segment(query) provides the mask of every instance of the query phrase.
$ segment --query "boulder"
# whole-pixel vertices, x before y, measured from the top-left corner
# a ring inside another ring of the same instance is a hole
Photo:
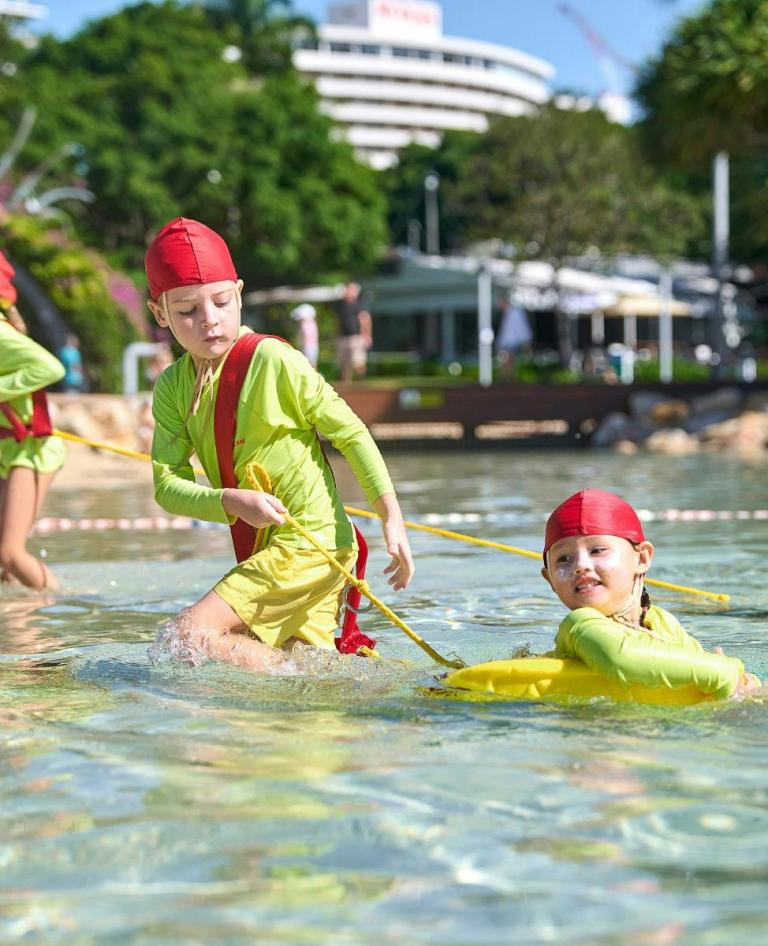
[[[768,444],[768,413],[749,411],[737,417],[705,428],[700,435],[705,448],[750,460],[764,458]]]
[[[768,391],[752,391],[747,396],[744,405],[744,411],[768,412]]]
[[[102,431],[89,410],[86,399],[78,397],[50,399],[51,414],[54,427],[88,440],[103,440]]]
[[[136,441],[137,415],[135,406],[127,399],[110,398],[94,404],[92,414],[94,420],[103,432],[103,439],[118,445],[133,447]]]
[[[612,448],[617,454],[628,456],[634,456],[639,450],[638,444],[630,440],[620,440],[613,444]]]
[[[669,399],[657,403],[651,408],[649,416],[652,422],[660,426],[679,426],[680,422],[685,420],[691,412],[691,408],[687,401],[680,399]]]
[[[711,426],[719,424],[736,418],[738,412],[727,410],[714,410],[691,415],[683,421],[680,425],[685,431],[692,434],[696,434]]]
[[[659,404],[668,400],[667,396],[662,393],[647,391],[634,391],[628,395],[629,413],[636,418],[646,418],[650,416],[654,408]]]
[[[605,447],[612,446],[620,441],[630,441],[634,443],[642,442],[648,434],[648,428],[636,419],[620,412],[613,412],[602,418],[590,439],[590,445],[598,447]]]
[[[721,413],[727,416],[733,416],[738,413],[741,408],[743,396],[739,388],[733,387],[724,387],[711,392],[691,398],[690,403],[692,415],[715,413]]]
[[[698,440],[681,428],[668,428],[656,431],[649,436],[645,442],[645,447],[650,451],[671,456],[685,456],[698,452],[700,448]]]

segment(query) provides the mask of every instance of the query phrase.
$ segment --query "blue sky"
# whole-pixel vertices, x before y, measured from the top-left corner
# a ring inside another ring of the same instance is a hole
[[[633,76],[631,69],[622,66],[604,67],[574,23],[559,12],[560,0],[442,0],[444,32],[449,35],[478,39],[515,47],[552,63],[556,69],[555,85],[595,94],[605,90],[627,92],[632,88]],[[573,0],[571,6],[577,9],[606,43],[628,62],[639,62],[658,51],[678,18],[702,7],[702,0]],[[124,0],[48,0],[49,15],[40,27],[61,37],[69,36],[83,26],[88,19],[98,18],[128,5]],[[295,9],[320,21],[325,19],[327,0],[294,0]]]

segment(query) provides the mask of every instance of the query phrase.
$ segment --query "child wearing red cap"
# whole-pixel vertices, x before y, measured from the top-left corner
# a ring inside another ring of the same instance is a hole
[[[575,493],[554,510],[547,521],[542,575],[570,612],[558,629],[553,657],[580,659],[592,669],[629,685],[680,687],[691,684],[717,698],[738,697],[757,688],[761,681],[745,671],[741,660],[725,656],[720,649],[709,653],[666,611],[652,604],[642,582],[651,564],[654,548],[646,538],[634,508],[616,495],[594,488]]]
[[[357,543],[315,431],[319,431],[343,454],[380,517],[391,562],[385,570],[394,589],[405,589],[413,575],[413,563],[401,513],[384,461],[363,423],[300,353],[280,339],[256,336],[240,324],[242,287],[224,239],[200,222],[179,217],[164,227],[150,245],[145,261],[150,293],[149,309],[160,326],[169,328],[186,354],[162,373],[155,383],[153,402],[155,428],[152,449],[156,499],[167,511],[230,524],[238,550],[237,529],[256,530],[238,564],[192,607],[186,609],[165,629],[210,657],[261,670],[283,661],[278,649],[297,641],[332,649],[344,579],[282,516],[287,510],[348,569],[357,558]],[[237,374],[239,387],[228,420],[232,427],[223,438],[222,405]],[[211,485],[196,484],[190,461],[193,451],[200,461]],[[264,490],[248,489],[246,468],[255,463]],[[252,343],[253,354],[243,363],[240,353]]]
[[[26,327],[16,307],[17,293],[12,281],[15,271],[4,255],[0,252],[0,582],[17,582],[35,589],[56,588],[58,584],[53,574],[45,564],[27,551],[27,538],[53,478],[64,462],[65,450],[61,439],[52,436],[44,388],[64,377],[64,367],[56,358],[26,335]]]

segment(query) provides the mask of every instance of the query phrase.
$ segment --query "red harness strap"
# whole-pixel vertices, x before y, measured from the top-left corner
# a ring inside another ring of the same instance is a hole
[[[253,356],[259,344],[266,338],[280,338],[277,336],[255,333],[247,333],[238,339],[227,356],[220,375],[214,413],[214,434],[221,482],[224,488],[239,488],[235,475],[233,450],[236,437],[236,415],[241,390]],[[336,648],[342,653],[356,653],[361,646],[374,648],[376,642],[358,630],[356,610],[359,606],[361,595],[357,588],[352,587],[347,590],[345,611],[342,627],[341,637],[335,639]],[[236,558],[239,563],[253,554],[257,538],[257,529],[238,518],[230,527]],[[367,545],[357,526],[353,526],[358,542],[358,554],[355,572],[358,579],[364,579],[368,551]]]
[[[226,357],[220,376],[214,414],[214,432],[218,463],[222,486],[226,488],[237,488],[238,484],[235,476],[233,451],[236,431],[236,413],[240,394],[253,354],[260,343],[267,335],[249,332],[238,339]],[[238,518],[230,527],[237,562],[242,562],[253,554],[257,536],[256,528]]]
[[[0,412],[9,420],[10,428],[0,428],[0,439],[6,439],[12,437],[19,443],[25,440],[28,436],[39,437],[46,437],[51,435],[53,430],[48,410],[46,394],[44,390],[39,390],[32,393],[33,410],[29,424],[24,424],[17,412],[6,403],[0,403]]]
[[[360,648],[364,646],[373,650],[376,645],[376,640],[365,635],[358,627],[356,609],[360,607],[361,593],[357,587],[349,586],[345,593],[345,608],[341,628],[341,636],[334,639],[337,649],[340,653],[349,654],[356,654]],[[360,580],[364,579],[368,553],[368,549],[366,541],[357,526],[353,524],[354,531],[358,541],[358,553],[355,569],[356,577]]]

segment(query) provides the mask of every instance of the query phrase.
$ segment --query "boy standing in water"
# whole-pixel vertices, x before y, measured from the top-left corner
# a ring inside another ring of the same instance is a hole
[[[713,652],[705,651],[699,641],[688,634],[670,613],[652,604],[642,582],[652,562],[654,547],[646,538],[635,510],[618,496],[595,488],[575,493],[554,510],[547,521],[542,575],[570,612],[559,626],[553,657],[581,659],[591,669],[629,685],[680,687],[691,684],[717,698],[738,697],[757,689],[761,683],[754,675],[745,672],[741,660],[725,656],[719,647]]]
[[[352,567],[358,552],[354,531],[342,505],[315,430],[321,432],[344,455],[381,520],[390,563],[385,570],[394,589],[406,588],[414,572],[402,515],[384,461],[362,421],[296,350],[277,338],[256,336],[240,324],[242,287],[224,240],[198,221],[179,218],[162,228],[145,255],[152,313],[159,326],[169,328],[186,354],[161,374],[154,388],[153,408],[155,427],[152,449],[156,501],[169,512],[230,524],[239,547],[239,563],[196,603],[179,614],[171,626],[187,644],[211,658],[263,670],[284,660],[278,649],[299,642],[332,649],[344,578],[283,519],[287,510],[345,566]],[[212,486],[196,484],[190,461],[193,451],[199,459]],[[246,468],[254,463],[264,490],[248,489]],[[231,398],[231,411],[223,406]]]

